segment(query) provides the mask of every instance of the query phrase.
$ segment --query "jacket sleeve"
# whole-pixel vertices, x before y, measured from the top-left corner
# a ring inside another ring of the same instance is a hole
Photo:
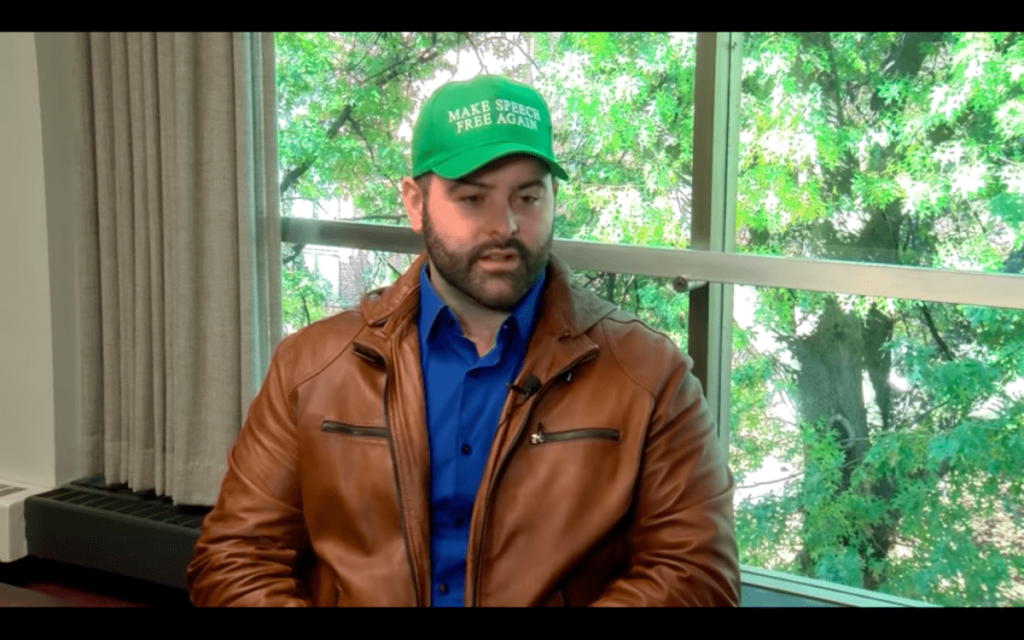
[[[228,466],[216,504],[205,520],[186,574],[187,586],[192,602],[198,606],[246,606],[269,607],[310,606],[303,584],[295,573],[297,561],[308,547],[308,536],[302,509],[298,477],[298,456],[295,423],[290,409],[285,364],[281,361],[291,339],[285,339],[277,349],[262,388],[250,407],[246,421],[228,455]]]
[[[740,584],[738,553],[735,538],[733,507],[734,481],[699,382],[691,372],[692,360],[676,351],[684,360],[672,369],[656,401],[645,444],[632,521],[627,532],[629,564],[624,573],[606,587],[593,606],[653,607],[658,606],[739,606]]]

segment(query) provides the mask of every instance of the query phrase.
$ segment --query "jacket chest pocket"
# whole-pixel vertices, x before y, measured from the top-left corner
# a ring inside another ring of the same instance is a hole
[[[566,430],[551,432],[545,430],[545,425],[541,421],[530,437],[530,444],[535,445],[576,440],[586,440],[590,439],[620,441],[620,431],[612,428],[591,428]]]
[[[373,427],[352,425],[331,421],[324,421],[321,425],[321,430],[326,433],[340,434],[357,437],[387,439],[388,436],[387,431],[384,427]]]
[[[319,430],[311,434],[302,453],[300,471],[303,482],[304,512],[311,539],[315,547],[319,540],[329,540],[341,548],[356,549],[370,555],[391,553],[390,546],[401,539],[402,532],[396,496],[395,478],[390,446],[390,434],[386,428],[348,423],[343,420],[322,420]],[[345,591],[335,593],[347,594],[349,585],[343,580],[338,580]],[[349,592],[344,599],[351,604],[353,596]],[[325,562],[333,562],[324,555]]]

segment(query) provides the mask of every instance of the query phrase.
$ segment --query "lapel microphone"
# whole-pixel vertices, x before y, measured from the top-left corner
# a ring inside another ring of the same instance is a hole
[[[524,400],[528,398],[540,388],[541,384],[540,380],[535,376],[531,374],[525,379],[523,388],[511,383],[506,383],[506,389],[510,391],[515,391],[523,395]]]

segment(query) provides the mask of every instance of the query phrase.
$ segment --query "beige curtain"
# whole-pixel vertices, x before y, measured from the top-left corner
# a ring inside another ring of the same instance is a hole
[[[76,96],[83,116],[83,220],[78,253],[82,358],[81,389],[85,472],[104,474],[107,483],[126,483],[133,489],[171,496],[177,504],[213,505],[226,467],[226,454],[259,387],[281,333],[279,200],[277,191],[275,90],[272,34],[148,34],[80,33]]]

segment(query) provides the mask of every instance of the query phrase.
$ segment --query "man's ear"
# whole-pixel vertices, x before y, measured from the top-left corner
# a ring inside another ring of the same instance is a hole
[[[410,177],[406,177],[402,179],[401,190],[401,194],[412,229],[417,233],[422,233],[422,215],[424,204],[424,196],[416,182]]]

